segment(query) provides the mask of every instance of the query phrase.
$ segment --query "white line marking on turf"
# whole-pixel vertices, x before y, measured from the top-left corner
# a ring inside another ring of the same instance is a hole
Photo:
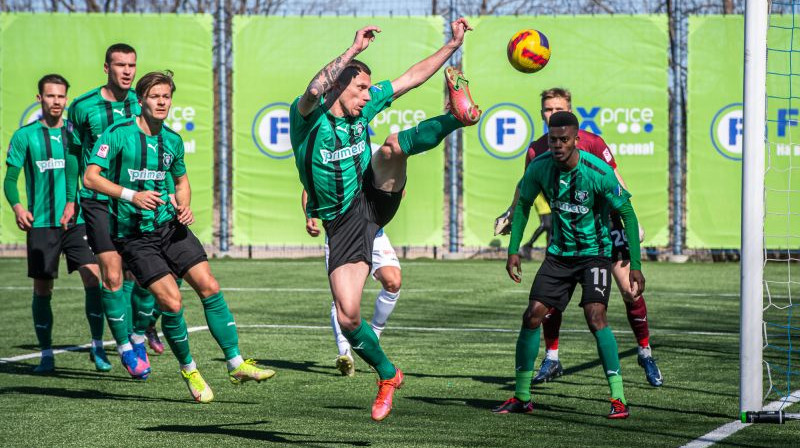
[[[392,326],[392,330],[407,331],[434,332],[456,332],[479,333],[517,333],[519,329],[487,328],[432,327]],[[329,325],[276,324],[275,324],[245,324],[236,326],[240,329],[257,329],[261,328],[268,329],[290,329],[331,330]],[[655,335],[696,335],[719,336],[739,336],[734,332],[711,332],[689,331],[650,331]],[[0,363],[16,362],[41,357],[41,351],[7,358],[0,358]],[[91,343],[59,349],[53,351],[53,355],[91,348]],[[561,333],[589,333],[589,329],[562,329]],[[189,333],[208,329],[208,326],[197,326],[186,329]],[[104,347],[116,345],[113,340],[103,342]],[[626,334],[628,330],[615,330],[614,333]],[[162,337],[164,333],[159,333]]]
[[[702,436],[695,439],[680,448],[706,448],[711,446],[718,442],[751,425],[750,423],[743,423],[740,421],[733,421],[733,422],[725,424]],[[763,407],[763,411],[776,411],[781,410],[784,406],[800,402],[800,389],[793,392],[784,399],[772,402]]]
[[[221,291],[246,292],[321,292],[330,293],[330,288],[287,288],[265,287],[223,287]],[[405,293],[474,293],[475,289],[421,289],[407,288],[402,290]],[[0,290],[32,290],[32,286],[0,286]],[[55,287],[54,290],[84,290],[84,287]],[[363,292],[377,292],[381,289],[369,288],[365,288]],[[183,287],[181,291],[191,291],[191,288]]]

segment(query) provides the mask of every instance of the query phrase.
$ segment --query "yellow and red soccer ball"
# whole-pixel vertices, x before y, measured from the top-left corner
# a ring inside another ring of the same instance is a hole
[[[544,34],[537,30],[531,29],[526,29],[518,32],[512,37],[508,44],[507,51],[508,60],[515,69],[524,73],[534,73],[540,70],[548,63],[551,53],[550,46],[547,38]]]

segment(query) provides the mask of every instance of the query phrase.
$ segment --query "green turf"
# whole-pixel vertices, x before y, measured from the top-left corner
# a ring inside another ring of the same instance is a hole
[[[506,277],[503,261],[461,262],[404,261],[403,293],[381,341],[387,353],[406,373],[406,386],[397,393],[394,412],[381,424],[370,421],[369,409],[376,390],[375,377],[359,359],[355,378],[340,377],[334,367],[336,348],[328,326],[330,302],[322,261],[263,261],[230,260],[211,263],[223,288],[274,288],[266,291],[227,291],[225,295],[238,323],[242,353],[278,370],[275,378],[263,384],[229,385],[220,353],[208,331],[193,331],[190,338],[195,360],[217,396],[215,402],[204,406],[191,402],[170,352],[152,359],[153,373],[146,383],[131,381],[114,355],[112,372],[96,373],[84,351],[56,355],[57,374],[45,378],[29,373],[37,359],[0,365],[0,446],[156,446],[160,447],[223,446],[420,446],[677,447],[736,418],[738,406],[738,298],[729,295],[738,291],[738,264],[646,264],[647,296],[654,351],[666,380],[663,388],[650,388],[636,362],[635,345],[619,294],[613,294],[609,319],[619,344],[626,394],[632,410],[631,418],[622,422],[606,420],[608,388],[597,359],[595,344],[576,305],[565,313],[560,352],[567,374],[555,382],[534,389],[535,414],[494,416],[489,409],[513,394],[514,346],[536,263],[525,263],[523,285],[516,285]],[[25,260],[0,259],[0,285],[22,288],[3,290],[1,358],[36,352]],[[64,274],[57,284],[53,299],[55,321],[54,344],[65,347],[88,342],[88,327],[83,316],[83,298],[78,277]],[[798,424],[750,426],[717,446],[789,446],[796,439]],[[205,325],[200,304],[192,292],[184,292],[188,326]],[[369,318],[377,286],[370,280],[364,298],[364,316]],[[279,328],[275,325],[309,326],[313,328]]]

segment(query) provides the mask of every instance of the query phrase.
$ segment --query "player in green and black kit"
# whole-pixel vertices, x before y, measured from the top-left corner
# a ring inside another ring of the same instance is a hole
[[[38,373],[52,372],[55,368],[52,346],[52,330],[53,320],[51,301],[54,279],[58,277],[59,258],[62,252],[66,255],[68,272],[79,271],[85,290],[85,310],[90,328],[92,340],[90,354],[98,371],[107,371],[111,368],[103,348],[103,330],[104,324],[97,263],[86,241],[85,227],[81,220],[73,222],[80,145],[72,132],[72,124],[62,117],[67,98],[68,82],[61,75],[51,74],[39,79],[37,101],[41,102],[42,118],[17,130],[11,140],[6,161],[7,169],[4,181],[4,193],[16,215],[16,222],[20,229],[27,232],[28,277],[33,278],[33,296],[32,307],[35,330],[42,352],[40,364],[33,370]],[[16,180],[24,168],[28,209],[21,204]]]
[[[612,207],[621,215],[630,245],[630,283],[634,295],[642,293],[645,285],[638,244],[638,223],[630,199],[631,195],[619,183],[611,167],[597,157],[576,148],[579,124],[572,112],[555,112],[550,118],[548,142],[551,151],[534,159],[527,168],[520,185],[520,196],[514,214],[506,268],[510,277],[519,284],[521,267],[518,251],[533,200],[541,192],[549,202],[553,215],[553,233],[546,257],[534,280],[516,347],[516,384],[514,396],[492,410],[497,413],[533,413],[530,390],[535,358],[539,349],[540,325],[550,306],[564,312],[578,282],[582,287],[581,305],[589,328],[596,339],[598,351],[611,391],[611,409],[608,418],[628,418],[629,412],[624,393],[616,340],[607,322],[606,309],[610,294],[611,258],[612,243],[609,237],[609,212]]]
[[[257,366],[253,360],[245,361],[239,351],[236,325],[208,263],[206,254],[201,244],[187,226],[194,222],[190,206],[191,192],[184,161],[183,139],[163,123],[168,116],[175,88],[171,72],[151,72],[141,78],[135,87],[143,113],[138,117],[115,124],[105,131],[96,144],[84,177],[85,186],[111,197],[110,231],[113,243],[140,285],[149,289],[155,297],[162,312],[162,330],[181,367],[181,372],[194,400],[207,403],[213,399],[213,393],[200,374],[190,352],[181,296],[175,277],[184,277],[200,296],[209,329],[222,350],[227,362],[230,381],[236,384],[251,380],[260,381],[272,377],[276,372]],[[167,177],[174,178],[176,207],[171,203],[167,186]]]
[[[377,371],[380,379],[378,393],[372,408],[372,419],[380,421],[391,411],[394,391],[403,384],[403,373],[389,361],[370,325],[361,319],[360,308],[363,287],[370,270],[375,234],[390,221],[399,207],[406,179],[406,161],[409,156],[434,148],[451,132],[461,127],[477,123],[481,112],[472,101],[467,88],[467,80],[451,66],[445,71],[450,94],[450,112],[421,122],[415,128],[390,135],[378,151],[371,153],[368,122],[402,95],[429,79],[461,45],[469,26],[464,18],[451,23],[453,38],[434,54],[413,66],[397,79],[372,84],[369,67],[354,58],[368,46],[380,29],[371,25],[357,31],[354,42],[346,52],[323,68],[312,80],[304,94],[294,101],[290,109],[290,135],[300,179],[308,194],[307,217],[322,219],[329,245],[328,274],[340,328],[355,352]]]

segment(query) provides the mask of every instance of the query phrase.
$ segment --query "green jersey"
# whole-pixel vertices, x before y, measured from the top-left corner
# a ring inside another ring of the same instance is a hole
[[[112,102],[105,99],[101,94],[102,87],[98,87],[73,100],[68,109],[68,117],[74,125],[81,142],[83,150],[80,162],[80,174],[82,178],[96,142],[107,128],[116,122],[140,115],[141,111],[135,92],[130,89],[125,100],[118,102]],[[84,188],[80,192],[80,197],[96,199],[106,201],[109,197]]]
[[[324,220],[331,220],[346,211],[355,197],[361,192],[363,176],[371,161],[371,147],[368,124],[378,113],[390,106],[393,94],[393,90],[390,81],[383,81],[370,87],[371,98],[366,104],[358,117],[336,117],[325,108],[324,102],[307,117],[303,117],[298,110],[299,97],[290,106],[290,138],[300,179],[308,194],[307,213],[308,217],[318,217]]]
[[[169,200],[167,182],[169,176],[180,177],[186,174],[183,142],[180,136],[165,125],[157,135],[149,136],[142,132],[133,118],[113,125],[105,131],[95,145],[89,164],[101,166],[103,177],[123,187],[136,191],[150,190],[158,192],[164,203],[153,210],[140,209],[130,202],[120,199],[110,199],[110,229],[112,237],[119,238],[135,236],[154,231],[175,217],[177,212]]]
[[[77,151],[80,143],[71,131],[73,125],[64,119],[64,125],[58,128],[48,128],[38,120],[19,129],[13,134],[9,147],[6,161],[8,165],[24,169],[28,207],[34,218],[33,227],[58,227],[67,201],[66,168],[66,161],[69,151]]]
[[[619,183],[612,169],[606,162],[585,151],[578,151],[579,161],[576,167],[569,171],[561,171],[550,153],[545,153],[533,160],[527,168],[520,187],[520,205],[529,209],[537,195],[541,192],[548,201],[553,214],[551,243],[548,248],[548,253],[563,256],[611,256],[612,244],[609,235],[609,214],[610,208],[618,210],[628,203],[631,196]]]

